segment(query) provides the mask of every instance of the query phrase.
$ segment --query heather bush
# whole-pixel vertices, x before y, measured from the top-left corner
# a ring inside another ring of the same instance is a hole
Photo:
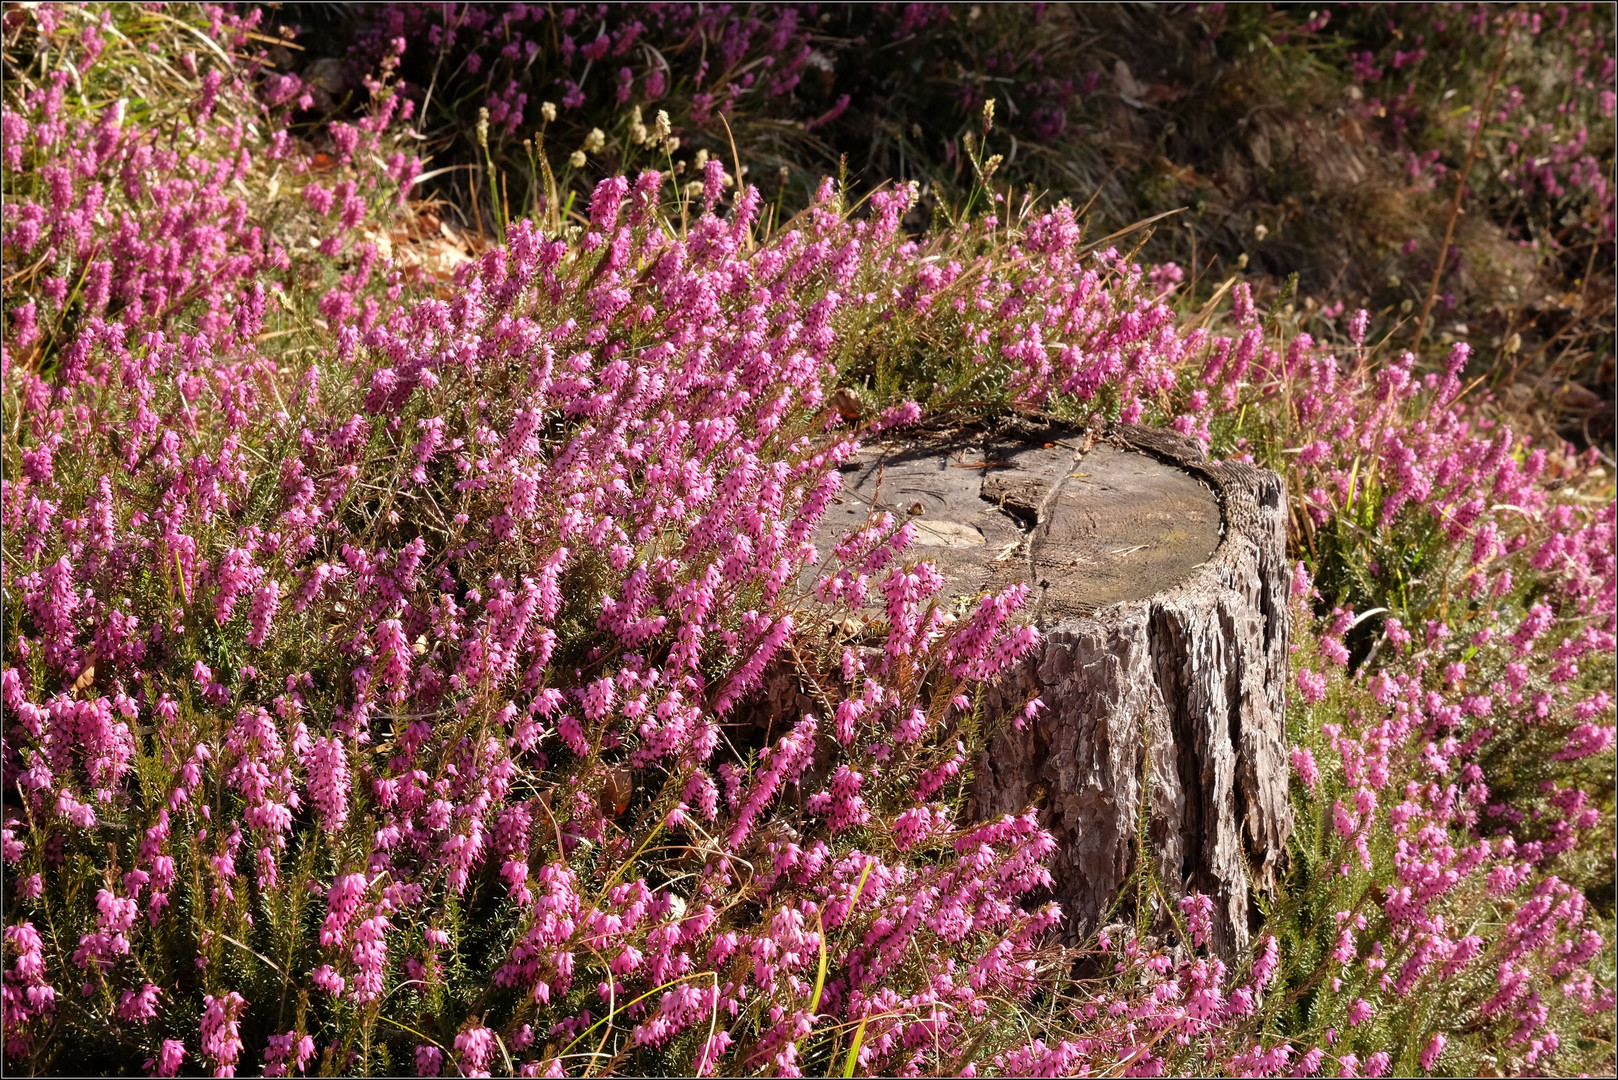
[[[82,9],[43,6],[6,14],[4,434],[4,1055],[17,1071],[501,1074],[637,1073],[1316,1072],[1567,1071],[1610,1064],[1614,523],[1610,481],[1592,457],[1515,435],[1492,397],[1462,381],[1464,346],[1438,371],[1367,345],[1365,312],[1338,342],[1317,341],[1235,284],[1229,314],[1182,318],[1177,274],[1084,238],[1081,215],[1001,188],[982,141],[999,137],[979,106],[969,196],[923,236],[905,228],[921,193],[901,183],[854,205],[827,179],[802,215],[767,228],[762,191],[710,156],[697,171],[602,177],[565,221],[556,197],[497,221],[503,237],[444,281],[413,262],[411,97],[395,92],[402,29],[388,26],[363,115],[307,127],[316,87],[272,70],[282,39],[214,8]],[[827,553],[809,542],[860,442],[920,419],[1010,410],[1170,424],[1220,452],[1275,465],[1294,487],[1296,690],[1289,719],[1300,822],[1288,888],[1235,968],[1208,953],[1206,901],[1168,905],[1144,858],[1112,921],[1077,949],[1056,946],[1038,809],[986,823],[965,818],[962,792],[985,733],[1041,708],[989,714],[983,690],[1039,640],[1019,618],[1023,589],[945,604],[937,571],[909,551],[913,526],[874,516]],[[815,706],[769,728],[754,722],[762,680],[784,671]]]
[[[947,620],[929,601],[938,576],[893,563],[912,530],[881,521],[838,552],[847,567],[821,588],[830,605],[886,597],[886,651],[844,651],[826,708],[769,746],[719,749],[722,722],[795,633],[782,591],[797,592],[811,530],[854,443],[813,423],[859,236],[891,242],[897,217],[855,227],[827,203],[797,242],[751,258],[747,219],[700,218],[684,239],[668,234],[655,174],[598,188],[589,232],[571,246],[520,223],[504,247],[461,274],[452,300],[374,289],[355,271],[320,296],[333,344],[291,370],[258,354],[264,334],[248,290],[207,262],[231,251],[229,235],[189,238],[205,289],[250,322],[219,320],[215,306],[61,305],[85,323],[54,365],[8,338],[8,375],[38,429],[7,482],[8,536],[18,542],[6,686],[8,773],[24,801],[7,822],[6,856],[26,877],[12,896],[39,914],[18,924],[7,998],[8,1050],[35,1063],[119,1061],[130,1044],[148,1046],[157,1069],[308,1066],[310,1029],[340,1033],[321,1060],[341,1070],[443,1062],[486,1070],[498,1045],[538,1068],[533,1021],[554,1062],[591,1058],[628,1018],[637,1034],[624,1051],[712,1072],[722,1057],[792,1064],[817,1015],[857,1014],[869,1065],[917,1050],[911,1013],[928,1014],[931,1054],[958,1052],[963,1024],[984,1025],[990,999],[1027,997],[1049,911],[1012,903],[1046,880],[1037,860],[1051,841],[1025,817],[961,830],[935,798],[959,772],[967,689],[1012,662],[1033,638],[1004,624],[1020,590]],[[87,123],[45,225],[71,215],[93,242],[98,175],[140,175]],[[75,999],[32,975],[35,925],[80,939],[68,961],[85,991]],[[55,104],[42,95],[22,117],[18,180],[54,141]],[[165,226],[164,201],[129,180],[122,223]],[[94,912],[78,911],[81,884],[62,869],[104,860]],[[959,988],[910,953],[932,939],[948,945]],[[155,166],[201,168],[219,132],[194,121],[195,158]],[[813,766],[821,794],[775,807]],[[301,201],[323,213],[339,196],[311,178]],[[61,525],[64,505],[97,521],[94,535]],[[460,1024],[496,1003],[511,1025]],[[28,258],[39,240],[7,245]]]
[[[915,229],[943,205],[959,205],[976,182],[977,116],[986,99],[997,100],[1003,137],[995,163],[1003,182],[1085,202],[1108,230],[1168,209],[1190,210],[1147,242],[1148,258],[1185,263],[1205,294],[1241,260],[1262,290],[1300,273],[1300,302],[1329,319],[1345,296],[1373,311],[1378,329],[1488,343],[1492,370],[1533,372],[1610,388],[1612,205],[1614,27],[1609,10],[1588,4],[1503,7],[1472,4],[1366,5],[1305,11],[1292,5],[897,5],[657,6],[424,4],[337,9],[292,5],[286,19],[319,24],[323,42],[349,42],[347,85],[396,48],[427,146],[451,164],[435,175],[485,226],[547,200],[544,162],[555,168],[555,202],[581,204],[600,177],[644,166],[700,169],[702,156],[740,157],[783,217],[808,204],[819,174],[844,167],[856,191],[913,178],[923,189]],[[1584,420],[1598,439],[1611,423],[1585,395],[1546,384],[1577,435]],[[675,151],[652,130],[659,110],[671,117]]]

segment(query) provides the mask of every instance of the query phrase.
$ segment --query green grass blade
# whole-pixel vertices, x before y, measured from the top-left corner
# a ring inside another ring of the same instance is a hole
[[[846,1058],[842,1075],[845,1079],[853,1077],[858,1059],[858,1053],[862,1043],[866,1027],[867,1019],[862,1019],[857,1029]]]
[[[819,940],[819,958],[817,975],[809,1008],[809,1012],[812,1017],[818,1014],[818,1008],[821,998],[827,970],[827,954],[823,921],[821,921],[817,931],[817,936]]]

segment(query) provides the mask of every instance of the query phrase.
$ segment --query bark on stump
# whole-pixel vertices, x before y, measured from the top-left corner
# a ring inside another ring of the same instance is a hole
[[[1010,710],[1037,692],[1047,708],[1035,721],[997,733],[976,762],[971,802],[979,820],[1035,806],[1060,845],[1051,868],[1073,939],[1092,931],[1134,871],[1141,840],[1170,902],[1195,889],[1215,900],[1214,949],[1229,959],[1247,949],[1258,914],[1254,890],[1273,892],[1283,871],[1292,821],[1283,730],[1288,636],[1283,487],[1278,475],[1239,462],[1208,463],[1195,443],[1172,433],[1116,424],[1100,437],[1033,432],[1007,437],[976,436],[875,447],[854,465],[816,540],[825,551],[874,507],[917,516],[919,555],[935,561],[957,596],[1028,580],[1044,637],[1042,649],[990,693],[992,710]]]

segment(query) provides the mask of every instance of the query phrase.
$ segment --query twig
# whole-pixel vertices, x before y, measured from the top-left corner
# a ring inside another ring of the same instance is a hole
[[[1122,166],[1121,162],[1112,168],[1102,179],[1098,184],[1093,194],[1076,216],[1082,222],[1095,202],[1100,196],[1106,185]]]
[[[1213,313],[1219,302],[1241,277],[1238,273],[1226,279],[1214,292],[1198,313],[1187,326],[1186,332],[1201,327]]]
[[[721,111],[720,118],[725,127],[729,141],[735,170],[735,194],[734,198],[738,203],[743,192],[743,181],[741,164],[734,137],[727,119]],[[748,251],[752,252],[756,247],[752,227],[748,227],[746,238]]]
[[[1435,301],[1455,227],[1459,214],[1468,176],[1472,165],[1478,154],[1478,147],[1487,118],[1495,89],[1508,56],[1515,19],[1510,19],[1507,24],[1506,34],[1486,90],[1466,158],[1462,164],[1450,210],[1443,240],[1437,256],[1432,280],[1417,321],[1412,352],[1419,351],[1429,315]]]
[[[282,974],[285,979],[286,974],[281,967],[264,955],[230,936],[222,933],[218,933],[219,938],[254,956],[266,964],[278,974]]]
[[[1082,249],[1082,253],[1087,253],[1110,241],[1125,236],[1162,219],[1185,211],[1188,207],[1182,207],[1163,212],[1134,223],[1086,245]]]

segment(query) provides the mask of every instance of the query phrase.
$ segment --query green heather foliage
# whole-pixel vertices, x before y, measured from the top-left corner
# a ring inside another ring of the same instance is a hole
[[[1140,259],[1151,228],[1113,229],[1006,179],[1083,131],[1068,89],[1021,92],[1032,57],[990,52],[1007,12],[910,4],[857,13],[807,8],[390,7],[362,13],[351,66],[288,63],[296,45],[253,7],[37,5],[4,13],[2,467],[4,1059],[8,1072],[319,1075],[880,1074],[1361,1075],[1612,1071],[1615,490],[1598,448],[1579,450],[1520,412],[1512,378],[1454,334],[1419,354],[1365,308],[1324,317],[1295,293]],[[1288,721],[1298,825],[1286,887],[1233,965],[1208,951],[1209,901],[1139,867],[1110,922],[1079,947],[1058,945],[1039,807],[984,823],[966,817],[964,789],[986,734],[1043,708],[990,713],[984,691],[1039,644],[1019,587],[949,605],[908,524],[874,515],[827,553],[811,539],[861,441],[907,425],[965,423],[1009,412],[1160,424],[1287,478],[1296,648]],[[1612,100],[1587,85],[1612,47],[1601,13],[1425,11],[1415,60],[1356,11],[1337,40],[1320,16],[1204,8],[1143,14],[1047,12],[1036,35],[1075,19],[1144,19],[1221,58],[1261,39],[1285,61],[1351,64],[1367,123],[1433,116],[1423,83],[1397,97],[1388,71],[1448,63],[1472,84],[1505,30],[1585,62],[1545,140]],[[935,176],[875,157],[890,184],[810,176],[794,200],[751,181],[773,122],[782,159],[890,115],[841,86],[853,55],[959,94],[953,173]],[[1573,214],[1549,262],[1584,244],[1611,267],[1611,196],[1579,155],[1611,162],[1611,125],[1542,172],[1537,141],[1510,150],[1515,179],[1477,167],[1476,201],[1492,215],[1533,177],[1522,238],[1541,242],[1540,211]],[[455,168],[474,236],[429,232],[419,182],[439,166]],[[748,713],[769,670],[793,674],[817,708],[764,732]],[[468,160],[423,161],[422,119],[471,118]],[[1389,132],[1430,176],[1466,124]],[[1144,110],[1180,98],[1105,74]],[[880,27],[840,40],[822,14]],[[739,143],[701,151],[723,113]],[[1549,88],[1524,86],[1514,110],[1542,110]],[[969,49],[958,74],[926,66]]]

